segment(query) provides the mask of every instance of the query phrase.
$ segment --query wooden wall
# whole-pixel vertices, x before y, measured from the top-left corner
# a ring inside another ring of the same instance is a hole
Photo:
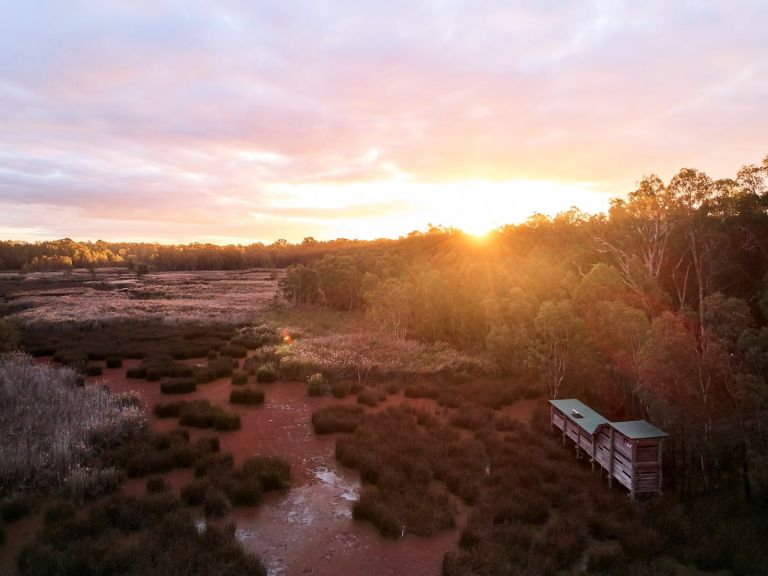
[[[551,413],[551,424],[563,432],[563,439],[569,438],[595,462],[608,473],[609,484],[616,480],[629,490],[632,498],[641,493],[661,493],[662,472],[661,467],[661,439],[630,439],[608,425],[600,425],[592,436],[583,430],[560,411],[552,406]]]

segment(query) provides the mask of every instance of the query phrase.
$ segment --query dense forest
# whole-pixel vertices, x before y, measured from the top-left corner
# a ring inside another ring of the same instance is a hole
[[[499,373],[538,382],[550,397],[576,396],[614,418],[647,418],[671,433],[668,484],[684,496],[739,484],[747,498],[768,498],[768,435],[765,431],[768,391],[768,157],[759,165],[746,165],[731,179],[714,180],[696,169],[682,169],[668,181],[647,175],[625,199],[614,199],[607,214],[589,215],[574,209],[551,218],[536,214],[523,224],[505,226],[478,240],[457,230],[436,227],[395,240],[318,242],[308,237],[302,243],[240,246],[80,243],[69,240],[36,243],[0,242],[0,257],[6,269],[32,269],[145,265],[151,270],[230,269],[254,267],[287,267],[281,286],[284,296],[295,305],[312,305],[367,314],[374,325],[397,341],[408,338],[445,343],[488,358]]]
[[[519,226],[506,226],[480,242],[454,230],[437,228],[393,242],[364,244],[289,267],[281,285],[285,296],[297,304],[310,303],[345,310],[362,309],[390,337],[447,342],[491,357],[500,372],[540,382],[550,397],[577,396],[615,418],[646,418],[671,432],[668,485],[685,496],[740,484],[747,499],[768,497],[766,413],[768,406],[768,282],[768,157],[761,165],[744,166],[733,179],[715,180],[694,169],[682,169],[668,183],[655,176],[645,177],[626,199],[614,199],[607,214],[589,215],[573,209],[552,219],[537,215]]]

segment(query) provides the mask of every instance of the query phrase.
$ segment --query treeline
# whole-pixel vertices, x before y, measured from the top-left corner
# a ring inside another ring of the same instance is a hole
[[[672,434],[669,463],[676,471],[665,478],[685,495],[740,481],[748,498],[756,491],[768,500],[768,326],[768,285],[768,157],[761,165],[744,166],[733,179],[713,180],[701,171],[683,168],[668,183],[655,176],[645,177],[625,200],[613,200],[608,214],[588,215],[574,209],[551,219],[538,214],[520,226],[505,226],[481,243],[455,230],[438,228],[389,243],[371,243],[340,250],[288,268],[281,285],[284,296],[295,304],[310,303],[345,310],[364,310],[379,329],[393,337],[443,341],[490,356],[503,373],[539,381],[551,397],[578,396],[615,419],[648,418]]]
[[[93,268],[118,266],[132,268],[142,265],[152,270],[174,271],[179,270],[234,270],[254,268],[281,268],[294,264],[308,261],[328,253],[361,245],[361,241],[342,239],[330,241],[319,241],[307,236],[301,243],[292,244],[283,239],[270,244],[256,243],[248,245],[221,245],[198,243],[183,245],[166,245],[155,243],[125,243],[100,241],[92,242],[78,242],[67,238],[59,240],[32,243],[19,241],[0,241],[0,270],[40,271],[55,270],[70,270],[74,268]]]

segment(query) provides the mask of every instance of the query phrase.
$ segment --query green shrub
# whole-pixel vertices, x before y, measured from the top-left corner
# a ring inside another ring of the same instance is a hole
[[[86,368],[86,375],[91,377],[98,376],[102,375],[103,371],[101,366],[95,365],[88,365]]]
[[[146,484],[146,490],[148,494],[167,492],[170,488],[163,476],[156,475],[148,478]]]
[[[13,495],[0,500],[0,518],[6,523],[10,523],[21,518],[28,516],[32,511],[32,503],[28,496],[17,495]]]
[[[181,508],[178,501],[161,495],[151,495],[142,499],[114,498],[89,510],[80,518],[67,520],[46,526],[34,542],[24,548],[18,557],[17,568],[19,576],[39,576],[51,574],[72,575],[140,575],[151,576],[193,574],[247,574],[253,576],[266,576],[266,571],[258,558],[245,554],[236,539],[234,524],[220,528],[214,523],[206,525],[204,531],[197,528],[194,515]]]
[[[197,390],[197,386],[194,380],[190,378],[180,378],[163,382],[161,385],[161,392],[165,394],[181,394],[193,392]]]
[[[438,396],[438,389],[436,385],[432,383],[415,383],[407,386],[404,391],[404,396],[411,398],[425,398],[436,399]]]
[[[262,404],[264,401],[264,392],[261,390],[247,388],[235,389],[231,391],[229,399],[230,403],[235,404],[251,405]]]
[[[376,408],[383,399],[380,391],[375,389],[369,388],[360,392],[357,396],[357,403]]]
[[[170,356],[176,360],[181,360],[205,357],[208,353],[208,349],[206,345],[186,344],[181,346],[171,349]]]
[[[234,459],[232,453],[212,453],[200,459],[195,466],[195,477],[229,475],[234,468]]]
[[[214,422],[214,429],[218,431],[233,431],[241,429],[241,420],[239,415],[234,414],[222,411],[221,411],[216,414]]]
[[[348,433],[353,432],[359,427],[362,421],[364,410],[358,406],[328,406],[313,413],[312,418],[312,423],[314,430],[317,434],[323,434],[339,432],[344,432]]]
[[[155,416],[161,419],[173,417],[179,417],[181,408],[184,403],[182,400],[178,402],[158,403],[154,406],[153,411]]]
[[[262,365],[257,368],[256,374],[256,378],[257,382],[262,383],[272,383],[276,381],[276,376],[275,372],[271,366],[266,365]]]
[[[208,490],[203,503],[203,507],[204,513],[207,518],[219,518],[224,516],[228,513],[232,506],[230,501],[224,492],[217,488],[213,488]]]
[[[158,368],[147,368],[145,375],[146,380],[150,382],[159,381],[163,376],[163,371]]]
[[[233,385],[244,385],[248,383],[248,374],[244,372],[238,372],[233,373],[231,381]]]
[[[181,491],[181,497],[182,501],[191,506],[197,506],[202,505],[209,490],[211,485],[210,481],[204,478],[200,479],[194,479],[183,487]]]
[[[213,428],[219,431],[236,430],[240,428],[241,422],[238,415],[227,412],[220,407],[211,405],[208,400],[193,400],[168,403],[157,403],[154,409],[155,415],[159,418],[178,417],[181,425],[202,428]]]
[[[289,486],[291,478],[291,470],[290,465],[286,459],[278,456],[254,456],[249,458],[243,463],[242,468],[243,473],[247,476],[257,476],[264,491],[281,490]]]
[[[76,513],[76,508],[70,501],[62,500],[54,503],[47,507],[44,514],[44,520],[46,525],[60,523],[64,520],[73,518]]]
[[[63,487],[63,494],[74,501],[82,503],[113,493],[117,490],[124,477],[124,473],[113,467],[94,467],[92,468],[79,466],[70,470]]]
[[[142,379],[146,378],[147,371],[145,367],[141,366],[140,367],[130,368],[126,370],[126,377],[130,379]]]
[[[330,395],[330,388],[321,373],[316,373],[308,378],[308,395],[313,397],[322,396]]]
[[[243,346],[236,344],[230,344],[225,346],[220,349],[220,355],[232,358],[245,358],[247,355],[247,349]]]
[[[112,369],[122,367],[123,362],[122,358],[116,357],[107,357],[106,360],[106,367]]]
[[[219,357],[219,358],[208,363],[208,368],[214,370],[217,378],[225,377],[229,377],[233,374],[235,363],[233,359],[229,357]]]
[[[212,382],[217,379],[217,373],[215,368],[209,367],[203,367],[194,369],[194,374],[193,376],[197,384],[204,384]]]
[[[331,394],[336,398],[343,398],[348,395],[351,391],[351,386],[349,382],[345,381],[339,381],[333,383],[330,388],[331,390]]]

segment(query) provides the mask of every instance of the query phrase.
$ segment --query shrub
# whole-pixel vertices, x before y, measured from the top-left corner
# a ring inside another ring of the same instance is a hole
[[[0,500],[0,517],[6,524],[29,515],[32,511],[32,504],[29,498],[21,495],[16,495]]]
[[[215,476],[222,475],[229,475],[234,467],[234,461],[232,453],[212,453],[200,459],[195,466],[195,477],[201,477],[209,475]]]
[[[313,397],[329,395],[330,389],[321,373],[316,373],[308,378],[308,395]]]
[[[98,468],[83,467],[79,466],[71,469],[64,483],[64,494],[76,502],[86,502],[116,491],[125,475],[114,467]]]
[[[130,379],[145,379],[147,371],[145,367],[141,366],[140,367],[130,368],[126,370],[126,377]]]
[[[343,398],[348,395],[351,391],[351,386],[349,382],[345,381],[334,382],[331,386],[331,394],[336,398]]]
[[[215,372],[217,377],[229,377],[233,374],[234,368],[235,363],[231,357],[221,357],[213,361],[209,361],[209,367],[216,371]]]
[[[357,396],[357,403],[372,407],[376,407],[383,400],[381,392],[378,390],[369,388],[360,392]]]
[[[235,474],[227,479],[224,487],[227,495],[235,506],[240,506],[251,507],[256,506],[260,503],[262,495],[262,487],[258,477],[239,474]]]
[[[386,384],[385,389],[387,393],[388,394],[392,395],[397,394],[401,391],[402,387],[398,382],[390,382]]]
[[[201,529],[194,516],[180,507],[178,501],[163,496],[151,495],[140,500],[127,498],[113,499],[92,509],[82,519],[70,519],[46,526],[35,542],[24,548],[18,558],[17,569],[20,576],[40,576],[44,574],[83,574],[96,575],[139,574],[150,576],[173,574],[247,574],[253,576],[266,576],[266,570],[259,559],[245,554],[236,539],[234,524],[219,529],[215,524],[208,524]]]
[[[220,407],[211,405],[208,400],[194,400],[188,402],[184,401],[169,403],[158,403],[153,410],[157,418],[178,417],[181,425],[202,428],[213,428],[219,431],[236,430],[241,427],[240,416],[225,411]]]
[[[235,389],[230,392],[230,403],[234,404],[253,405],[264,403],[264,392],[260,390],[248,388],[243,389]]]
[[[3,522],[1,518],[0,520],[0,546],[4,545],[6,539],[6,535],[4,523]]]
[[[404,391],[404,396],[411,398],[425,398],[436,399],[438,396],[438,390],[437,386],[431,383],[415,383],[407,386]]]
[[[163,382],[161,385],[161,392],[165,394],[181,394],[194,392],[198,389],[195,381],[190,378],[182,378]]]
[[[272,367],[266,365],[262,365],[257,368],[256,374],[256,378],[257,382],[262,383],[272,383],[276,381],[276,376],[275,372]]]
[[[204,367],[202,368],[196,368],[194,371],[193,376],[197,384],[204,384],[212,382],[217,379],[217,373],[215,369],[210,367]]]
[[[163,376],[163,371],[158,368],[147,368],[145,375],[146,380],[150,382],[159,381]]]
[[[44,519],[46,525],[51,524],[60,523],[64,520],[73,518],[76,513],[76,508],[71,502],[62,500],[52,504],[45,510]]]
[[[255,456],[247,459],[242,466],[243,473],[247,476],[254,475],[258,477],[264,491],[279,490],[287,488],[290,483],[291,475],[290,465],[285,458],[274,456]]]
[[[146,490],[148,494],[167,492],[170,488],[163,476],[156,475],[148,478],[146,484]]]
[[[478,430],[483,427],[493,423],[493,413],[489,410],[474,406],[463,405],[455,416],[451,420],[451,424],[460,428],[471,430]]]
[[[222,411],[220,411],[215,415],[214,424],[214,429],[218,431],[230,431],[239,430],[241,427],[241,420],[239,415],[234,414]]]
[[[32,358],[21,354],[5,354],[0,359],[0,394],[5,398],[13,398],[13,403],[0,399],[0,493],[15,492],[28,488],[46,491],[58,487],[71,471],[92,462],[110,448],[125,442],[146,428],[146,417],[142,409],[123,395],[114,394],[102,386],[77,387],[76,374],[72,369],[48,365],[36,364]],[[18,442],[15,438],[24,438],[24,442]]]
[[[330,406],[321,409],[313,413],[312,418],[312,423],[314,430],[317,434],[324,434],[338,432],[354,432],[360,425],[362,421],[364,410],[358,406]]]
[[[232,506],[231,502],[227,497],[220,489],[213,488],[208,490],[203,503],[204,514],[208,518],[219,518],[224,516],[228,513]]]
[[[181,491],[181,498],[187,505],[194,506],[202,505],[205,500],[206,495],[210,488],[210,481],[204,478],[200,479],[194,479],[183,487]]]
[[[248,383],[248,374],[244,372],[238,372],[233,373],[231,381],[233,385],[244,385]]]
[[[208,353],[208,349],[207,346],[199,344],[185,344],[171,349],[170,356],[176,360],[181,360],[205,357]]]
[[[122,363],[123,363],[122,359],[118,357],[107,357],[106,360],[106,367],[112,369],[122,367]]]
[[[185,402],[171,402],[167,403],[158,403],[153,407],[153,412],[156,417],[163,419],[173,417],[179,417],[182,406]]]
[[[86,375],[91,377],[98,376],[102,375],[103,371],[101,366],[95,365],[88,365],[86,369]]]
[[[220,356],[219,355],[218,351],[214,350],[210,350],[207,355],[208,360],[214,360],[218,358]]]
[[[236,344],[230,344],[225,346],[220,349],[220,355],[232,358],[245,358],[247,355],[247,349],[243,346]]]

